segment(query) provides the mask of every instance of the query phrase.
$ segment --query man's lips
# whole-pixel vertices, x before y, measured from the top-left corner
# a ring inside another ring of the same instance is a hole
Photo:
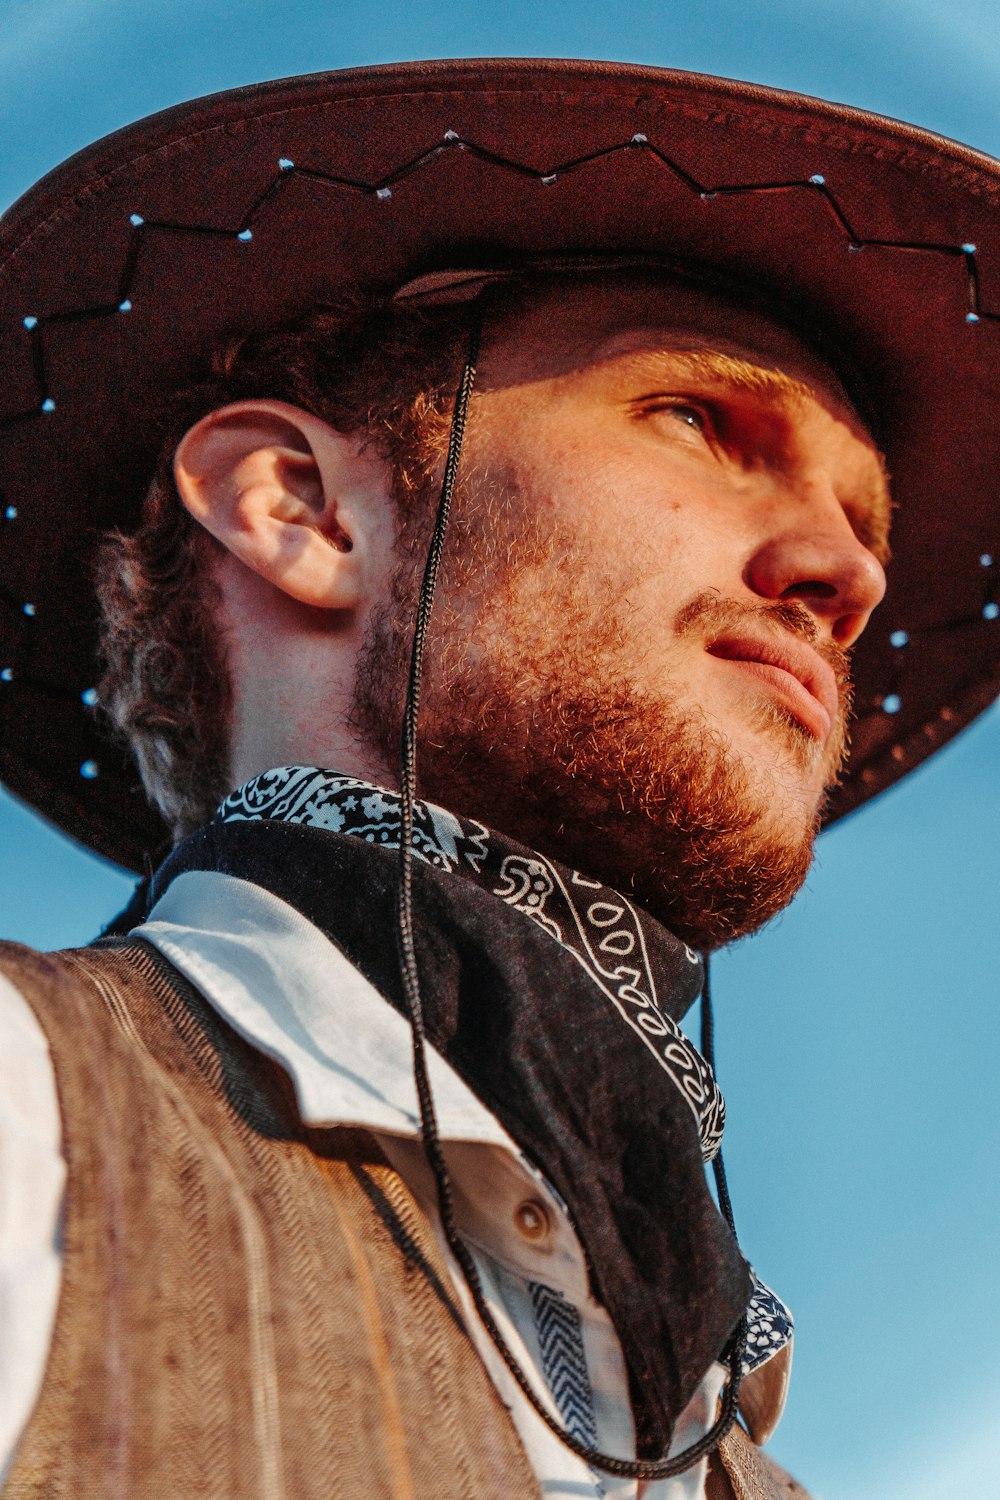
[[[766,684],[784,700],[785,705],[816,739],[825,743],[838,719],[840,711],[837,681],[832,668],[809,646],[791,637],[773,638],[742,631],[724,634],[710,643],[707,649],[712,656],[729,662]]]

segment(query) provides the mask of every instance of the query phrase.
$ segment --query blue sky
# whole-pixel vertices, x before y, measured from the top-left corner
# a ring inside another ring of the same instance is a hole
[[[720,1074],[729,1101],[728,1168],[745,1251],[795,1308],[799,1327],[792,1399],[773,1451],[824,1500],[952,1500],[959,1495],[1000,1495],[995,1413],[1000,1406],[1000,1308],[995,1269],[1000,1213],[994,1181],[1000,1134],[994,1059],[1000,1054],[1000,934],[996,892],[1000,711],[994,710],[908,782],[824,837],[804,893],[766,932],[721,956],[716,980]],[[715,0],[608,5],[589,0],[451,4],[241,3],[184,0],[4,0],[0,55],[4,148],[0,162],[0,206],[64,157],[131,119],[200,93],[297,72],[424,56],[533,55],[609,57],[719,73],[820,95],[905,118],[1000,155],[1000,16],[992,0],[899,0],[738,4]],[[0,918],[5,934],[46,947],[85,940],[127,895],[127,880],[54,833],[5,797],[0,800]]]

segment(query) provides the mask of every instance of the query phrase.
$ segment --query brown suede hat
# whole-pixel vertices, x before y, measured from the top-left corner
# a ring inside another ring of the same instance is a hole
[[[513,267],[546,256],[663,257],[768,291],[841,370],[847,369],[888,461],[897,509],[888,595],[856,652],[857,703],[851,771],[828,809],[832,821],[900,778],[990,703],[1000,687],[996,593],[1000,546],[1000,163],[904,124],[810,99],[735,82],[642,67],[584,62],[490,60],[417,63],[310,76],[231,91],[169,110],[93,145],[45,178],[0,220],[0,776],[14,792],[101,854],[135,869],[164,843],[165,830],[144,799],[134,767],[110,741],[91,705],[98,670],[89,558],[101,530],[135,523],[156,450],[149,414],[223,336],[278,323],[352,283],[386,295],[405,282],[444,269]]]

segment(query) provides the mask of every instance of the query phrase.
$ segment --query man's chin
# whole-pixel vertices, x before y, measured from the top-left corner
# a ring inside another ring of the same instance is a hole
[[[846,760],[846,735],[841,724],[834,727],[825,741],[821,741],[794,716],[776,705],[765,704],[739,725],[725,724],[719,732],[729,747],[729,757],[740,765],[746,777],[748,794],[754,796],[763,814],[792,830],[811,823],[817,817]]]
[[[735,850],[722,840],[705,846],[706,863],[700,866],[689,861],[682,873],[672,869],[636,872],[630,884],[636,898],[653,916],[692,947],[710,952],[757,932],[790,904],[805,880],[812,862],[814,841],[811,835],[796,841],[761,840],[747,860],[745,845]]]
[[[625,893],[690,946],[708,952],[757,932],[790,903],[803,884],[811,866],[818,820],[777,819],[769,807],[753,818],[744,804],[731,822],[717,816],[685,825],[671,819],[668,829],[647,826],[637,838],[635,822],[629,829],[595,819],[587,830],[567,826],[546,838],[542,829],[536,843],[544,851]]]
[[[759,774],[719,733],[688,721],[675,723],[667,747],[661,733],[658,744],[642,733],[642,716],[636,703],[615,718],[613,738],[601,732],[593,704],[566,704],[566,722],[589,723],[589,735],[574,734],[572,761],[568,745],[536,739],[532,757],[505,764],[514,736],[490,736],[489,747],[466,743],[457,755],[454,739],[445,758],[428,753],[424,761],[425,793],[628,895],[693,948],[712,950],[758,930],[793,900],[810,868],[819,820],[816,794],[805,795],[800,780],[793,793],[775,776]]]
[[[710,951],[757,932],[789,905],[804,883],[812,863],[825,795],[815,775],[767,773],[759,776],[730,754],[717,761],[714,773],[677,790],[662,843],[648,852],[653,856],[634,872],[631,883],[641,904],[692,947]]]

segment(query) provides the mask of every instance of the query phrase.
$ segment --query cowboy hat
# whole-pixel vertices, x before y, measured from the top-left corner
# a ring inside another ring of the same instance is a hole
[[[464,269],[506,272],[542,257],[669,259],[775,298],[809,340],[845,370],[887,459],[897,508],[888,596],[855,652],[857,691],[851,768],[826,812],[832,822],[902,777],[992,701],[999,687],[996,585],[1000,556],[995,489],[1000,460],[1000,163],[894,120],[728,80],[615,63],[492,60],[419,63],[315,75],[231,91],[173,108],[100,141],[48,175],[0,220],[0,432],[0,776],[12,790],[101,854],[135,869],[166,833],[140,791],[136,769],[93,714],[97,648],[89,556],[102,530],[136,525],[159,438],[148,416],[224,337],[282,322],[351,284],[378,295]]]

